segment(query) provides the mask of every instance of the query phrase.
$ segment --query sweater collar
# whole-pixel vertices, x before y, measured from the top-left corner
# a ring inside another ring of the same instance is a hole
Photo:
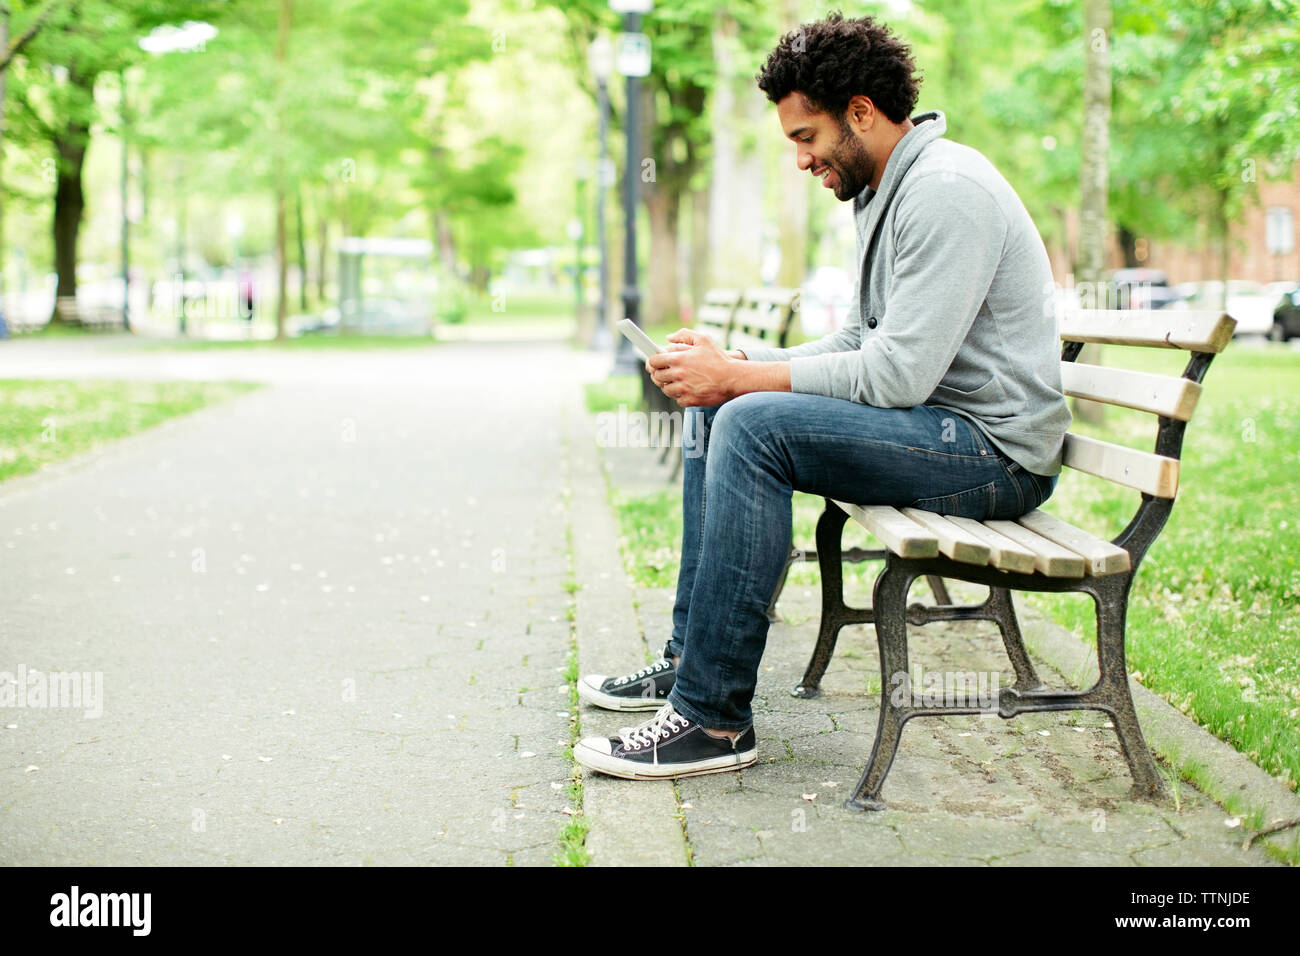
[[[854,211],[864,249],[868,247],[876,229],[898,186],[925,146],[944,135],[946,131],[946,118],[942,112],[936,110],[911,117],[914,127],[901,138],[890,154],[878,190],[867,186],[854,198]],[[873,201],[878,195],[883,198]]]

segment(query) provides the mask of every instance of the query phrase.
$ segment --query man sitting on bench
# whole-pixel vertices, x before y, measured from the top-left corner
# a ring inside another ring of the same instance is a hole
[[[834,15],[784,36],[758,76],[758,85],[775,105],[784,134],[796,144],[796,162],[854,208],[860,261],[857,309],[844,329],[803,346],[724,353],[705,336],[683,329],[668,338],[684,348],[654,356],[648,363],[655,384],[688,410],[684,440],[705,453],[684,462],[682,551],[672,635],[660,661],[622,677],[584,676],[577,689],[586,702],[615,711],[658,711],[647,724],[579,741],[573,756],[587,769],[638,780],[743,769],[757,760],[751,705],[768,628],[766,607],[784,566],[791,537],[791,501],[794,490],[855,503],[905,506],[976,519],[1015,518],[1039,506],[1053,492],[1070,415],[1061,388],[1057,330],[1048,294],[1054,285],[1044,245],[1016,192],[980,153],[944,139],[945,119],[938,111],[911,117],[920,86],[910,49],[878,21]]]

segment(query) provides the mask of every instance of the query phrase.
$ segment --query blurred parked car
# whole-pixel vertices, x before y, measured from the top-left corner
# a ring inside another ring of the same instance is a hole
[[[1292,338],[1300,338],[1300,283],[1272,283],[1269,288],[1281,286],[1279,299],[1273,313],[1273,322],[1268,337],[1274,341],[1284,342]]]
[[[1247,280],[1230,280],[1227,285],[1226,305],[1223,301],[1223,283],[1219,281],[1180,284],[1176,289],[1185,295],[1186,308],[1197,310],[1216,310],[1222,308],[1237,321],[1235,335],[1267,335],[1273,328],[1275,299],[1270,296],[1261,283]]]
[[[1149,268],[1119,269],[1110,276],[1112,298],[1117,309],[1162,309],[1182,298],[1168,283],[1167,276],[1163,271]]]

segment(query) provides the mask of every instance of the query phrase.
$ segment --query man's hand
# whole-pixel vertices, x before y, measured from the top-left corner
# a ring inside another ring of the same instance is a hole
[[[719,405],[740,393],[737,387],[735,368],[743,353],[725,353],[707,336],[688,329],[682,329],[667,336],[668,341],[679,347],[651,357],[647,362],[647,368],[655,384],[669,397],[677,401],[682,407]]]

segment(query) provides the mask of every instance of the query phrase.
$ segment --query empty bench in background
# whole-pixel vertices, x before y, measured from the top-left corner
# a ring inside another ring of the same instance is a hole
[[[797,306],[798,289],[757,286],[742,291],[714,289],[707,292],[697,312],[694,329],[708,336],[724,350],[757,346],[779,348],[786,347]],[[660,460],[665,461],[681,435],[676,424],[680,419],[678,415],[659,419],[672,425],[673,431],[665,437],[658,427],[655,444],[664,448]],[[675,402],[650,384],[650,390],[658,393],[658,398],[651,397],[648,403],[652,414],[658,411],[682,411]],[[670,482],[675,479],[681,467],[681,456],[677,455],[669,478]]]
[[[842,626],[873,622],[880,654],[882,684],[878,730],[872,752],[848,806],[858,809],[882,809],[881,790],[899,745],[903,725],[913,717],[987,713],[985,706],[932,706],[912,693],[894,701],[895,675],[909,675],[907,627],[936,621],[989,620],[997,623],[1017,681],[996,695],[995,712],[1005,720],[1026,712],[1095,709],[1109,714],[1132,775],[1135,794],[1147,798],[1160,792],[1162,782],[1139,726],[1129,687],[1125,658],[1126,612],[1131,586],[1141,561],[1166,524],[1177,494],[1184,434],[1202,389],[1201,382],[1213,359],[1230,342],[1236,320],[1216,312],[1079,311],[1062,318],[1062,379],[1066,394],[1157,415],[1155,450],[1148,453],[1069,432],[1064,438],[1063,465],[1140,492],[1140,502],[1129,524],[1110,542],[1037,509],[1015,521],[977,521],[905,509],[827,501],[816,534],[822,582],[822,615],[816,647],[796,696],[815,697]],[[1049,690],[1039,679],[1024,647],[1010,592],[1086,592],[1096,605],[1099,679],[1084,690]],[[847,607],[843,596],[841,533],[850,516],[884,544],[885,567],[874,583],[872,609]],[[1076,363],[1084,343],[1181,349],[1191,353],[1181,378]],[[910,584],[922,574],[989,586],[989,598],[980,605],[957,606],[944,599],[938,606],[906,605]]]

